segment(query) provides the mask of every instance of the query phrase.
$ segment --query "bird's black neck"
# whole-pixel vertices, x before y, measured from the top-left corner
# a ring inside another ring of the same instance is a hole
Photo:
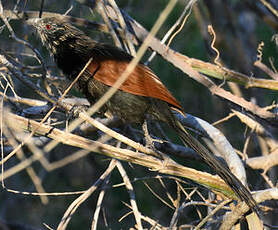
[[[67,75],[72,78],[73,77],[80,72],[92,55],[94,43],[96,43],[92,39],[88,39],[88,37],[84,35],[84,37],[69,36],[58,39],[56,42],[50,49],[59,68]]]

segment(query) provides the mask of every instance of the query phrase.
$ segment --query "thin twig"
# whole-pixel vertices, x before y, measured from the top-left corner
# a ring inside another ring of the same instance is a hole
[[[137,224],[137,228],[142,230],[143,228],[141,220],[141,214],[138,209],[136,201],[135,193],[132,185],[127,175],[125,170],[120,162],[121,161],[117,161],[117,167],[120,173],[125,184],[125,185],[130,197],[130,201],[134,216],[135,216],[136,224]]]
[[[222,202],[214,208],[209,214],[210,215],[208,215],[204,218],[200,222],[195,228],[196,230],[201,229],[202,226],[211,218],[212,218],[215,213],[221,209],[227,204],[232,201],[229,200],[227,200]]]
[[[93,192],[105,181],[105,178],[107,178],[116,166],[116,160],[112,160],[109,165],[105,172],[101,175],[97,181],[85,192],[80,196],[72,202],[72,203],[68,208],[64,214],[57,228],[57,230],[62,230],[66,229],[67,226],[72,217],[72,216],[80,205],[90,197]]]
[[[3,21],[7,27],[10,33],[12,38],[17,42],[24,45],[25,46],[31,49],[35,54],[38,60],[42,67],[43,73],[43,78],[47,77],[46,76],[47,70],[45,64],[41,55],[38,51],[38,50],[34,48],[31,44],[23,40],[18,38],[15,34],[14,30],[13,29],[10,25],[5,15],[4,14],[2,3],[0,0],[0,16]]]
[[[105,187],[109,182],[109,176],[107,176],[104,181],[102,187],[101,191],[98,198],[96,206],[96,211],[95,209],[93,220],[91,224],[91,230],[96,230],[97,228],[98,219],[101,208],[101,205],[103,201],[105,193]],[[112,159],[111,161],[113,161]]]

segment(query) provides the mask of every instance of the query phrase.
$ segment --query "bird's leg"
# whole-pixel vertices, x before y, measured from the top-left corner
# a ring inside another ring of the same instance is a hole
[[[154,139],[153,139],[149,133],[147,125],[147,120],[145,119],[142,125],[142,129],[144,133],[145,137],[146,145],[147,147],[152,149],[155,150],[154,142],[158,142],[162,143],[163,142],[162,140]]]
[[[68,120],[70,120],[78,117],[80,112],[84,112],[88,110],[89,106],[85,105],[82,105],[74,104],[71,109],[67,112],[67,116]]]

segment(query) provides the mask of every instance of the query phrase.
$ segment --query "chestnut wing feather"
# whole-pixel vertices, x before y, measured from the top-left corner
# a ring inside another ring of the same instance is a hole
[[[131,93],[131,94],[149,97],[156,98],[164,101],[168,103],[174,107],[182,110],[182,108],[178,101],[172,95],[159,79],[148,67],[138,63],[133,72],[129,76],[125,82],[121,85],[119,89],[125,92]],[[122,61],[110,59],[108,60],[103,60],[99,63],[93,61],[87,68],[94,77],[97,80],[108,86],[113,86],[117,80],[125,70],[129,62],[127,61]]]

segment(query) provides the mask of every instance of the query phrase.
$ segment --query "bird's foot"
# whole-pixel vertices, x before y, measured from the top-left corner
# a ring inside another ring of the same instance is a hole
[[[156,149],[154,143],[155,142],[163,143],[163,141],[161,140],[152,138],[148,131],[147,122],[148,121],[144,121],[143,125],[142,126],[143,131],[145,136],[146,147],[149,148],[150,148],[155,151],[156,151]]]
[[[79,117],[79,113],[84,112],[87,110],[88,110],[89,107],[85,105],[73,105],[73,106],[69,112],[68,112],[70,120],[71,119]]]

